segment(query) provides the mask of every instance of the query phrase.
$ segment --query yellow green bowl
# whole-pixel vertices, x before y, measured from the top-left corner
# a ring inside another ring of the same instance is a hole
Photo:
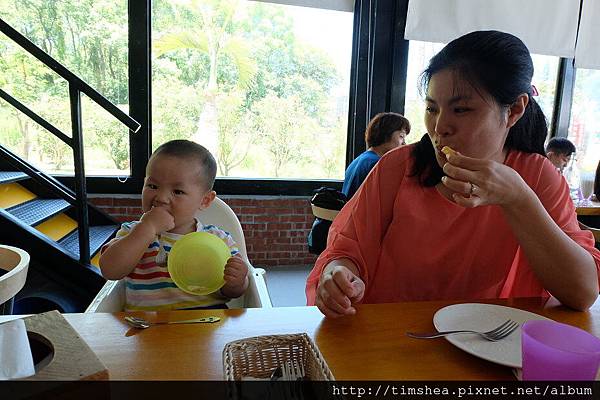
[[[167,264],[168,270],[174,283],[185,292],[196,295],[206,295],[217,291],[225,284],[223,275],[226,262],[231,256],[230,249],[221,238],[206,232],[191,232],[176,241],[169,254]]]

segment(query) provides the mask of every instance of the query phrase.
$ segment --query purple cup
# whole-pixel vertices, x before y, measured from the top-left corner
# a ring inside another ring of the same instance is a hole
[[[522,374],[523,380],[594,380],[600,364],[600,339],[581,329],[569,325],[547,320],[531,320],[522,325]]]

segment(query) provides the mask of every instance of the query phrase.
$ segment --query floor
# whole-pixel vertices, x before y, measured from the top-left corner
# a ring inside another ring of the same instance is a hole
[[[266,283],[272,303],[274,307],[279,307],[302,306],[306,305],[305,288],[306,279],[313,265],[296,265],[294,266],[270,267],[263,267],[266,271]]]

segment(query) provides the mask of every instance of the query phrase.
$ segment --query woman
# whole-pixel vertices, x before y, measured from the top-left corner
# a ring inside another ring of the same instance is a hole
[[[590,233],[579,230],[568,186],[545,156],[543,146],[547,131],[544,115],[531,95],[532,61],[524,42],[509,34],[495,31],[481,31],[468,34],[451,42],[433,58],[422,76],[422,88],[426,95],[425,123],[428,132],[419,143],[391,151],[382,158],[353,198],[338,215],[330,230],[327,249],[321,254],[308,278],[306,292],[309,305],[316,304],[327,317],[334,317],[356,313],[352,304],[445,299],[474,299],[553,295],[570,307],[582,310],[588,308],[597,298],[600,257]]]
[[[406,137],[410,132],[410,122],[402,115],[397,113],[387,112],[377,114],[369,123],[365,132],[365,139],[368,149],[353,160],[345,171],[345,177],[342,189],[342,193],[349,199],[353,196],[371,170],[383,155],[389,151],[405,144]]]

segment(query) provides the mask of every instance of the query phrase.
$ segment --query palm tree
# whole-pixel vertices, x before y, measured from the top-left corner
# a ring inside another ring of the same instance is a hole
[[[219,156],[217,113],[217,95],[219,91],[219,62],[224,56],[232,61],[238,72],[237,87],[246,88],[250,86],[257,71],[257,66],[255,60],[251,58],[250,49],[243,37],[235,32],[233,18],[239,7],[238,0],[192,0],[190,9],[194,14],[199,22],[199,29],[171,32],[164,35],[155,42],[155,51],[158,57],[167,52],[183,49],[191,49],[207,54],[209,62],[209,74],[207,82],[203,83],[204,107],[200,115],[196,132],[192,139],[206,146],[210,151]]]

